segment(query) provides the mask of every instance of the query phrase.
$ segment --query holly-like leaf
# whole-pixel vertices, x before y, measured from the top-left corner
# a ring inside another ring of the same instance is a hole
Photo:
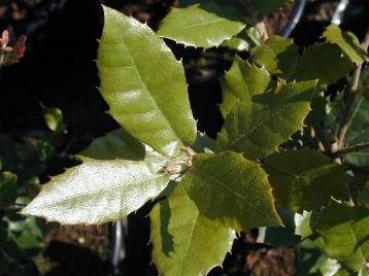
[[[148,201],[156,197],[166,187],[170,176],[160,173],[166,161],[161,155],[146,147],[135,139],[120,129],[95,140],[80,156],[83,163],[75,167],[67,169],[65,173],[54,177],[49,183],[42,187],[40,194],[27,206],[22,210],[22,214],[43,217],[49,221],[55,221],[65,224],[100,224],[121,219],[139,208]]]
[[[252,59],[257,63],[266,67],[269,71],[286,80],[290,80],[295,71],[298,64],[300,55],[299,56],[298,47],[294,43],[292,39],[285,38],[277,36],[272,36],[265,44],[255,48],[252,53]]]
[[[131,134],[160,153],[171,156],[176,154],[183,143],[191,146],[196,136],[196,125],[191,110],[187,93],[187,86],[183,68],[163,41],[146,25],[140,23],[136,20],[111,9],[104,7],[105,21],[103,33],[98,52],[98,65],[101,81],[101,94],[109,105],[112,116]]]
[[[349,125],[348,131],[346,137],[346,142],[347,146],[351,146],[356,144],[365,143],[369,142],[369,100],[359,94],[355,99],[353,103],[355,107]],[[344,163],[363,168],[367,168],[369,164],[369,149],[364,149],[359,151],[350,153],[344,156]]]
[[[233,230],[228,228],[217,222],[210,219],[199,213],[198,209],[192,200],[191,200],[181,184],[176,186],[174,192],[166,199],[158,203],[152,211],[150,215],[151,223],[151,240],[153,244],[153,260],[157,267],[160,274],[168,276],[185,276],[206,275],[209,270],[214,267],[221,264],[227,252],[230,252],[235,235]]]
[[[327,256],[338,260],[347,267],[358,272],[369,259],[369,210],[361,207],[349,207],[336,203],[332,203],[323,213],[319,220],[320,224],[317,229],[318,236],[315,241],[314,241],[317,247],[321,249]]]
[[[319,210],[330,202],[331,197],[342,200],[348,199],[348,180],[341,166],[334,163],[327,157],[312,149],[304,148],[296,151],[286,151],[277,153],[267,158],[264,167],[269,176],[269,180],[273,188],[273,193],[278,204],[291,210],[296,212],[306,210]]]
[[[255,48],[252,53],[251,59],[261,66],[265,66],[267,70],[279,77],[288,80],[293,80],[302,81],[318,79],[321,86],[325,87],[334,83],[341,78],[349,74],[354,67],[354,64],[343,51],[339,46],[329,43],[323,43],[310,46],[305,49],[302,55],[299,54],[298,48],[291,39],[284,38],[276,36],[272,36],[265,45],[261,45]]]
[[[222,86],[223,96],[223,101],[221,107],[221,111],[224,118],[225,118],[236,104],[240,101],[251,101],[251,97],[257,94],[265,92],[269,86],[271,81],[271,77],[269,73],[266,69],[257,67],[256,65],[251,65],[249,62],[241,60],[240,58],[236,57],[232,66],[229,71],[225,75]]]
[[[317,81],[308,81],[306,82],[292,83],[285,85],[267,93],[259,94],[252,96],[251,100],[239,102],[231,111],[227,117],[222,130],[218,136],[218,148],[222,150],[227,149],[245,153],[246,157],[252,159],[259,159],[264,157],[277,151],[277,147],[288,140],[291,135],[303,127],[303,122],[310,110],[310,105],[311,99],[317,85]]]
[[[320,85],[325,86],[333,84],[342,78],[348,75],[355,66],[347,56],[343,55],[342,50],[338,46],[327,43],[323,43],[321,44],[313,45],[305,49],[300,59],[298,66],[294,75],[292,78],[299,80],[319,79]]]
[[[270,186],[267,180],[267,175],[257,163],[247,160],[241,154],[229,152],[215,154],[199,154],[194,157],[193,162],[193,166],[183,179],[180,185],[184,185],[190,197],[196,204],[200,212],[212,220],[220,221],[224,225],[232,228],[238,230],[261,226],[281,225],[281,221],[276,212]]]
[[[237,10],[230,5],[226,5],[212,1],[192,5],[185,8],[173,8],[167,17],[165,17],[159,28],[158,33],[159,36],[171,39],[179,43],[189,46],[208,48],[219,46],[225,41],[233,37],[242,31],[246,26]]]
[[[360,43],[358,39],[353,33],[349,32],[343,32],[336,24],[331,24],[325,31],[323,35],[326,41],[333,43],[339,46],[343,51],[350,59],[352,62],[361,63],[369,60],[368,53],[363,48]]]

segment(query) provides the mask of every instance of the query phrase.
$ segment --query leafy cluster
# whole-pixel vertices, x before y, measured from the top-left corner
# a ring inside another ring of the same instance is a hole
[[[368,121],[367,100],[364,92],[347,105],[342,95],[332,99],[326,96],[327,87],[346,77],[369,59],[366,51],[353,34],[343,32],[336,26],[329,26],[324,33],[322,42],[301,50],[289,39],[276,36],[268,38],[259,32],[255,23],[264,15],[286,1],[257,1],[237,0],[230,3],[223,1],[181,1],[182,7],[173,9],[163,21],[157,33],[134,19],[104,7],[104,28],[98,51],[98,65],[101,81],[101,94],[110,107],[109,113],[122,127],[97,139],[80,154],[81,164],[52,179],[22,212],[65,224],[100,224],[121,219],[140,208],[148,201],[154,201],[155,205],[150,213],[153,259],[160,273],[167,275],[204,275],[214,266],[220,265],[226,253],[230,251],[236,234],[245,229],[260,227],[260,240],[273,244],[276,239],[279,246],[300,244],[307,252],[319,250],[325,254],[318,257],[310,272],[323,272],[326,267],[340,274],[364,270],[369,256],[369,233],[368,186],[362,176],[363,168],[368,167],[369,153],[351,151],[347,149],[365,141]],[[224,94],[221,110],[225,121],[216,141],[197,132],[187,93],[187,86],[183,66],[174,56],[161,37],[167,38],[188,46],[207,48],[220,46],[249,51],[249,57],[246,61],[236,56],[232,66],[221,80]],[[334,138],[341,133],[347,112],[350,119],[344,143],[337,143]],[[367,85],[364,73],[359,88],[365,90]],[[356,108],[350,113],[352,103]]]

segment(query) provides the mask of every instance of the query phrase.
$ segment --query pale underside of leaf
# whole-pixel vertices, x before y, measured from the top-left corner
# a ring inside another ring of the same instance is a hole
[[[101,94],[109,105],[112,116],[131,134],[164,155],[172,156],[177,154],[183,143],[191,146],[196,136],[196,123],[193,117],[188,98],[186,81],[182,64],[176,60],[173,54],[163,41],[146,25],[140,23],[135,19],[108,8],[104,7],[105,21],[103,33],[98,52],[98,65],[101,81]]]
[[[166,199],[157,204],[150,214],[151,224],[151,240],[153,244],[153,260],[157,267],[161,275],[172,276],[195,276],[205,275],[214,267],[221,264],[226,254],[230,252],[235,235],[233,230],[223,226],[218,222],[211,220],[200,214],[195,204],[191,201],[182,185],[177,185],[173,193]]]
[[[240,19],[238,11],[229,5],[221,5],[220,3],[208,2],[207,3],[195,4],[185,8],[173,8],[168,16],[162,22],[158,31],[158,35],[167,38],[171,39],[177,42],[188,46],[201,47],[207,48],[220,46],[225,41],[233,37],[242,31],[246,26]]]
[[[49,184],[44,185],[39,195],[27,206],[22,210],[22,214],[42,217],[49,221],[56,221],[62,224],[100,224],[124,218],[130,213],[138,209],[148,201],[155,198],[167,185],[170,176],[159,173],[167,160],[146,146],[146,153],[143,145],[135,141],[122,131],[115,131],[94,141],[80,157],[83,163],[75,167],[67,169],[65,173],[52,178]]]
[[[193,164],[193,168],[186,174],[181,183],[184,185],[190,197],[196,204],[200,212],[211,219],[219,221],[225,225],[238,231],[254,227],[263,226],[281,225],[280,219],[276,212],[274,205],[274,199],[271,192],[271,188],[267,180],[267,175],[258,164],[243,158],[241,154],[229,152],[215,154],[199,154],[194,157]]]

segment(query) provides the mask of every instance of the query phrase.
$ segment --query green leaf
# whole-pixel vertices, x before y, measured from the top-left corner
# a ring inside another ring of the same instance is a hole
[[[369,101],[360,94],[355,98],[353,105],[355,106],[351,119],[349,123],[349,128],[346,137],[346,142],[347,146],[351,146],[356,144],[369,142]],[[369,150],[365,149],[357,152],[353,152],[344,156],[344,163],[363,168],[367,168],[369,164]]]
[[[179,43],[189,46],[208,48],[219,46],[225,41],[233,37],[242,31],[247,26],[242,21],[239,13],[236,9],[229,5],[224,5],[211,1],[192,5],[185,8],[173,8],[167,17],[165,17],[159,28],[158,33],[159,36],[171,39]]]
[[[16,243],[19,248],[24,249],[41,248],[43,245],[43,234],[35,218],[28,217],[23,220],[15,221],[8,221],[9,226],[7,227],[10,231],[10,236],[12,240]]]
[[[348,200],[348,180],[342,167],[331,161],[330,159],[316,151],[308,148],[304,148],[296,151],[285,151],[277,153],[268,157],[264,163],[264,167],[269,176],[269,180],[273,188],[273,193],[278,204],[295,212],[306,210],[319,210],[330,202],[331,197],[342,200]]]
[[[142,144],[121,130],[117,130],[95,140],[80,156],[82,164],[66,170],[64,174],[52,178],[51,182],[45,185],[38,196],[23,210],[21,214],[39,216],[51,221],[55,221],[65,224],[100,224],[121,219],[139,208],[148,201],[156,197],[166,187],[170,176],[160,173],[166,161],[161,155],[146,147]]]
[[[302,214],[298,213],[291,212],[290,210],[285,209],[278,206],[278,213],[285,227],[263,227],[259,228],[257,242],[265,243],[270,245],[274,247],[286,247],[295,246],[299,244],[302,240],[309,236],[313,233],[313,221],[311,218],[312,212],[303,211]]]
[[[311,46],[306,48],[303,54],[300,59],[299,63],[294,76],[292,77],[298,80],[304,80],[319,79],[320,85],[325,86],[333,84],[342,78],[348,75],[355,66],[347,57],[342,54],[342,52],[338,46],[326,43]]]
[[[230,2],[233,4],[234,2],[247,16],[249,20],[250,21],[254,24],[255,24],[260,21],[264,16],[273,11],[288,3],[290,1],[288,0],[235,0]]]
[[[359,271],[364,264],[368,261],[369,255],[369,210],[361,207],[348,207],[337,203],[333,203],[323,212],[317,232],[320,236],[316,238],[315,243],[327,256],[338,260],[347,267],[355,271]]]
[[[281,221],[276,212],[270,186],[267,180],[267,175],[258,164],[246,159],[240,154],[229,152],[215,154],[199,154],[194,157],[193,162],[193,166],[190,171],[186,174],[181,183],[186,189],[190,197],[196,204],[200,212],[211,219],[219,221],[224,225],[239,230],[262,226],[266,226],[281,225]]]
[[[341,78],[349,74],[354,67],[354,63],[350,60],[338,46],[330,43],[324,43],[308,46],[300,56],[298,48],[291,39],[284,38],[276,36],[272,36],[265,45],[261,45],[255,48],[251,54],[251,59],[258,64],[266,67],[267,70],[279,77],[288,80],[293,80],[302,81],[318,79],[320,85],[324,87],[332,84]]]
[[[237,37],[232,37],[231,39],[224,41],[221,45],[221,47],[224,47],[235,50],[236,51],[242,52],[243,51],[247,51],[250,49],[250,45],[248,41],[244,39]]]
[[[336,24],[332,24],[328,26],[323,35],[327,41],[335,44],[339,46],[343,51],[350,59],[353,62],[359,63],[363,63],[364,61],[368,61],[369,59],[368,55],[365,49],[361,46],[359,41],[353,33],[349,32],[343,32]]]
[[[319,273],[320,275],[327,276],[331,275],[338,276],[337,274],[340,270],[341,266],[337,260],[329,258],[325,255],[321,255],[318,259],[315,265],[311,267],[310,271],[308,272],[312,273],[308,275],[310,275],[315,272],[316,273],[320,272]]]
[[[265,65],[266,69],[283,79],[290,80],[296,69],[299,60],[300,54],[299,56],[298,48],[294,43],[292,39],[285,38],[278,36],[272,36],[265,44],[255,48],[252,52],[252,59],[257,63],[261,65]]]
[[[297,235],[296,235],[288,229],[284,227],[261,227],[263,228],[259,228],[259,231],[257,241],[259,243],[264,243],[270,245],[274,247],[289,247],[298,245],[301,241],[301,238]]]
[[[0,175],[0,202],[3,203],[11,203],[16,199],[18,186],[17,185],[17,177],[16,175],[9,172],[1,172]]]
[[[179,6],[184,7],[198,3],[204,3],[215,2],[220,3],[224,5],[231,5],[235,7],[241,11],[245,16],[250,23],[255,24],[260,21],[261,21],[262,17],[271,12],[287,4],[291,0],[178,0]]]
[[[177,154],[182,142],[186,145],[192,145],[196,137],[196,125],[191,110],[187,93],[187,86],[182,65],[176,59],[164,42],[146,25],[140,23],[136,20],[111,9],[104,7],[105,21],[103,33],[98,52],[98,64],[101,81],[101,94],[109,105],[112,116],[131,134],[160,153],[171,156]]]
[[[245,153],[247,158],[254,159],[259,159],[264,157],[277,151],[277,147],[288,140],[290,136],[303,127],[303,122],[310,110],[310,105],[311,99],[317,84],[316,80],[307,82],[291,83],[278,88],[274,91],[269,92],[252,96],[251,100],[240,102],[234,107],[226,119],[222,130],[218,136],[218,148],[222,150],[227,149]]]
[[[199,153],[214,152],[216,148],[216,141],[205,134],[199,132],[196,140],[192,148],[194,151]]]
[[[48,107],[44,109],[44,118],[46,123],[48,127],[51,131],[58,131],[61,129],[63,122],[63,116],[62,112],[59,108],[53,107]]]
[[[255,27],[251,27],[243,30],[235,37],[233,37],[229,40],[224,41],[221,45],[221,47],[226,47],[240,52],[244,51],[248,51],[253,47],[260,45],[262,42],[262,40],[259,32]]]
[[[218,222],[211,220],[199,213],[197,207],[189,197],[181,184],[178,184],[169,198],[162,201],[157,204],[150,214],[151,224],[151,240],[153,244],[153,260],[158,268],[160,274],[168,276],[185,276],[206,275],[209,270],[214,267],[221,264],[227,252],[230,252],[235,235],[233,230],[225,227]]]
[[[223,100],[222,104],[220,108],[223,116],[225,118],[236,104],[240,101],[244,101],[246,102],[251,101],[251,97],[257,94],[260,94],[266,91],[271,81],[271,77],[267,70],[263,68],[260,68],[247,62],[242,60],[238,57],[236,57],[229,71],[225,75],[222,85],[223,89]]]

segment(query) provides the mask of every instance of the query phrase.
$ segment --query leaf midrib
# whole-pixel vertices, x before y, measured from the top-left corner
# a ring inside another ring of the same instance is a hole
[[[124,36],[124,32],[120,32],[123,43],[121,42],[117,42],[117,44],[122,45],[127,52],[132,65],[135,66],[131,69],[134,69],[139,77],[141,81],[141,84],[143,84],[143,88],[146,92],[145,94],[152,98],[155,105],[157,109],[160,113],[165,122],[168,126],[172,133],[177,139],[177,141],[181,141],[181,140],[175,129],[171,124],[169,119],[165,113],[164,114],[161,108],[160,108],[156,98],[155,97],[150,91],[146,85],[146,84],[140,71],[139,71],[135,60],[134,60],[130,50],[127,46],[126,44],[126,40]],[[111,20],[114,22],[115,28],[119,30],[120,29],[117,20]]]
[[[205,180],[205,183],[209,183],[207,180],[211,179],[210,180],[220,184],[221,188],[223,188],[227,191],[232,195],[233,195],[239,199],[247,205],[247,207],[253,210],[264,217],[264,218],[268,218],[268,216],[262,212],[259,212],[255,206],[251,204],[249,204],[249,202],[246,196],[245,196],[240,193],[235,193],[235,191],[223,184],[223,182],[218,179],[218,178],[208,174],[204,175],[201,174],[197,172],[196,173],[192,173],[192,176],[201,180]],[[248,181],[249,182],[253,182],[258,176],[256,175],[253,179]]]
[[[171,30],[172,34],[173,32],[189,30],[195,28],[199,28],[210,25],[214,25],[224,21],[224,22],[228,22],[231,20],[224,19],[222,18],[211,21],[203,22],[200,24],[195,24],[181,28],[172,28]],[[238,21],[231,21],[234,23],[242,24],[244,24]],[[166,35],[162,34],[161,33],[159,30],[159,34],[160,36],[164,36]]]
[[[43,202],[43,208],[49,208],[47,209],[53,208],[53,205],[59,205],[69,201],[71,200],[75,200],[82,199],[87,197],[89,198],[97,194],[101,194],[102,191],[103,193],[105,188],[106,190],[106,186],[101,186],[101,189],[93,190],[89,190],[90,193],[84,193],[86,194],[78,193],[80,194],[75,194],[71,197],[52,202]],[[142,184],[146,182],[150,182],[163,177],[166,175],[157,174],[152,176],[154,177],[147,176],[147,178],[140,180],[133,181],[129,181],[129,186],[134,185]],[[122,185],[121,182],[114,185],[109,186],[110,190],[109,189],[109,193],[111,193],[116,190],[118,190],[118,191],[123,188],[127,186],[126,185]],[[58,209],[61,207],[55,206],[54,207],[54,209]]]

